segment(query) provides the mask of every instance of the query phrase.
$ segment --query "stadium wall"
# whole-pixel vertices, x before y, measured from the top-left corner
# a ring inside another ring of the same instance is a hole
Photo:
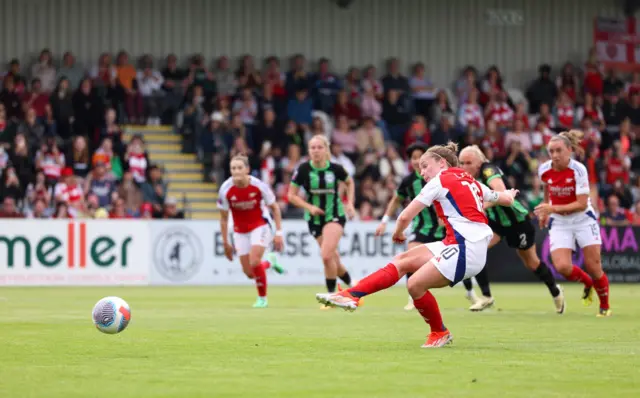
[[[141,221],[94,220],[78,221],[4,220],[0,240],[0,286],[57,286],[128,285],[247,285],[252,283],[244,275],[237,261],[230,262],[225,259],[218,223],[207,221]],[[392,244],[390,232],[378,239],[374,234],[377,222],[349,222],[339,245],[343,261],[354,278],[359,279],[388,263],[394,255],[404,250],[405,246]],[[288,271],[286,275],[275,275],[269,279],[271,285],[318,285],[323,279],[323,269],[317,246],[304,221],[284,221],[285,252],[278,257]],[[640,228],[602,228],[603,244],[603,266],[612,282],[640,282],[640,255],[638,251]],[[487,262],[492,280],[504,282],[527,282],[537,280],[521,263],[515,252],[502,243],[489,251]],[[544,231],[538,235],[538,250],[541,258],[550,264],[548,235]],[[574,262],[580,266],[583,260],[578,253]]]
[[[49,47],[58,57],[68,50],[74,52],[86,67],[95,63],[101,52],[125,49],[135,55],[147,53],[161,59],[171,51],[182,57],[201,52],[209,59],[223,54],[236,57],[249,53],[260,59],[272,54],[285,55],[302,53],[313,59],[328,56],[338,71],[343,72],[350,66],[363,66],[372,62],[380,67],[388,56],[399,56],[405,66],[421,60],[429,66],[430,75],[439,86],[450,85],[462,65],[471,64],[483,69],[496,63],[503,71],[508,85],[517,87],[535,76],[537,65],[543,61],[558,66],[570,59],[581,64],[592,44],[593,18],[597,16],[621,16],[621,1],[615,0],[357,0],[347,9],[339,8],[332,0],[0,0],[0,54],[7,60],[16,56],[29,66],[42,48]]]

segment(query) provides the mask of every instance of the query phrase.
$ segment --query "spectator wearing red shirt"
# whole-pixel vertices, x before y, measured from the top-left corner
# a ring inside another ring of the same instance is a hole
[[[334,110],[333,115],[335,120],[339,119],[342,115],[346,116],[349,121],[349,125],[352,127],[356,127],[359,123],[361,118],[361,113],[359,107],[349,100],[348,92],[344,90],[338,93]]]
[[[36,112],[36,116],[41,120],[45,118],[46,114],[46,106],[49,105],[49,97],[46,93],[42,92],[42,85],[40,80],[36,78],[32,80],[31,85],[31,91],[27,92],[23,97],[23,109],[33,108]]]
[[[57,183],[61,176],[62,170],[65,165],[65,157],[59,149],[55,138],[48,138],[36,155],[36,169],[43,171],[46,178],[47,185],[51,186]]]
[[[472,89],[468,96],[467,101],[461,105],[458,114],[458,120],[459,124],[463,130],[467,130],[467,127],[471,124],[475,125],[482,130],[484,130],[484,116],[481,108],[477,101],[478,95],[478,90]]]
[[[592,63],[587,63],[586,68],[584,82],[584,92],[592,95],[595,97],[601,97],[603,94],[604,84],[602,76],[599,70],[598,71],[598,66]]]
[[[632,80],[626,84],[624,90],[627,97],[627,98],[631,98],[632,96],[636,94],[640,94],[640,72],[634,72],[632,76]]]
[[[616,180],[621,179],[625,184],[629,184],[630,180],[630,176],[629,171],[631,164],[629,157],[623,154],[619,141],[616,141],[613,148],[606,153],[605,158],[606,179],[606,183],[610,185],[614,184]]]
[[[15,199],[11,197],[5,197],[3,201],[3,205],[0,211],[0,218],[24,218],[24,216],[17,210],[16,205]]]
[[[558,127],[566,130],[570,130],[575,126],[576,122],[576,113],[574,104],[572,100],[569,95],[565,91],[561,91],[555,106],[554,113],[555,119]]]
[[[109,215],[109,219],[130,219],[134,217],[127,213],[124,200],[118,197],[113,202],[113,208]]]
[[[418,115],[414,117],[414,122],[409,129],[405,134],[404,144],[404,148],[408,148],[412,144],[416,142],[422,142],[429,145],[431,140],[431,135],[426,123],[425,117]]]
[[[602,110],[595,102],[594,96],[590,93],[586,92],[584,96],[584,105],[578,108],[576,115],[576,120],[580,123],[584,117],[589,116],[593,120],[593,124],[601,131],[604,131],[605,127],[604,120],[604,115],[602,114]]]
[[[377,77],[376,72],[376,68],[372,65],[368,65],[363,71],[363,77],[361,83],[361,88],[364,93],[368,88],[372,88],[375,95],[378,100],[383,100],[384,96],[384,88],[382,82]]]
[[[487,120],[493,120],[499,129],[507,129],[513,124],[514,118],[514,113],[513,111],[507,102],[506,95],[503,91],[498,91],[491,95],[488,103],[485,109],[485,116]]]
[[[358,69],[354,67],[350,67],[345,77],[344,82],[344,89],[347,93],[350,102],[355,102],[357,103],[360,99],[361,93],[360,86],[361,88],[360,79],[360,73]]]
[[[69,205],[73,210],[69,210],[73,213],[73,211],[84,211],[85,207],[84,202],[84,192],[82,187],[78,182],[70,167],[65,167],[62,171],[61,175],[62,177],[61,182],[55,185],[54,195],[56,202],[63,202]]]
[[[484,105],[488,103],[492,95],[504,92],[504,87],[502,78],[499,69],[495,66],[491,66],[487,71],[485,78],[481,85],[481,93],[479,102]]]
[[[140,209],[140,218],[145,219],[152,219],[153,217],[153,206],[151,203],[145,202],[147,203],[143,203]]]
[[[482,147],[486,148],[490,148],[495,156],[501,158],[506,155],[506,150],[504,144],[504,139],[502,134],[497,128],[496,123],[492,120],[487,122],[485,134],[481,142]]]
[[[556,82],[557,87],[560,92],[564,92],[570,97],[572,101],[576,102],[578,98],[579,86],[579,81],[575,72],[573,64],[568,62],[563,66],[562,70],[561,75],[557,77]]]
[[[522,121],[525,127],[525,129],[530,130],[531,128],[531,124],[529,118],[529,116],[526,109],[526,103],[524,102],[520,102],[516,104],[515,114],[514,112],[513,121],[518,120]]]

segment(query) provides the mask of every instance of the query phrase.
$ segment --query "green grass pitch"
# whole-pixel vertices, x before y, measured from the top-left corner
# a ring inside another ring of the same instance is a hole
[[[455,336],[454,345],[434,350],[420,349],[428,329],[416,312],[405,312],[406,292],[398,287],[365,299],[364,306],[352,314],[338,310],[320,311],[313,294],[323,289],[304,287],[270,289],[270,309],[252,310],[255,293],[252,288],[0,288],[0,398],[59,398],[109,396],[121,398],[164,397],[204,398],[233,397],[367,397],[582,397],[640,397],[640,285],[613,285],[611,291],[613,318],[595,318],[596,307],[582,308],[578,285],[565,286],[569,306],[564,316],[555,315],[551,301],[543,285],[494,285],[497,308],[485,313],[468,313],[462,288],[436,290],[446,324]],[[100,334],[91,323],[91,310],[98,298],[114,294],[127,300],[132,309],[132,321],[127,330],[117,336]]]

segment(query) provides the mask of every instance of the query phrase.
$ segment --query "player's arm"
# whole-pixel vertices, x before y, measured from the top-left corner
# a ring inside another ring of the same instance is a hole
[[[321,215],[325,213],[319,208],[310,204],[301,197],[300,198],[299,192],[300,190],[298,185],[292,182],[289,188],[287,197],[289,202],[290,203],[295,206],[306,210],[313,215]]]
[[[347,175],[344,181],[346,187],[347,199],[347,204],[346,208],[347,214],[351,219],[354,218],[356,213],[355,208],[355,183],[352,177]]]
[[[503,180],[501,176],[496,175],[487,180],[488,187],[494,191],[498,192],[502,192],[506,191],[506,187]],[[483,205],[484,209],[486,209],[498,205],[497,202],[484,201]]]
[[[587,171],[585,165],[580,164],[574,169],[575,173],[575,183],[576,201],[563,205],[555,205],[551,204],[546,200],[548,197],[548,191],[545,190],[545,202],[541,203],[536,207],[535,212],[539,217],[545,217],[553,213],[573,213],[585,211],[588,206],[590,192],[590,188]]]
[[[397,219],[396,224],[396,231],[403,231],[407,229],[413,219],[421,213],[421,212],[428,206],[417,198],[412,200],[410,204],[401,212]]]
[[[398,243],[404,242],[406,239],[404,232],[410,224],[412,220],[422,212],[426,207],[431,206],[441,193],[443,189],[439,178],[433,178],[422,189],[421,191],[400,214],[397,219],[392,240]]]
[[[519,192],[518,190],[514,189],[505,190],[500,192],[492,189],[481,183],[480,182],[481,189],[482,187],[483,201],[486,202],[493,203],[498,205],[508,207],[513,205],[515,198]]]
[[[572,213],[584,211],[587,209],[589,196],[588,194],[583,194],[581,195],[576,195],[577,200],[568,204],[564,205],[553,205],[546,203],[544,203],[549,208],[548,213]],[[536,209],[540,207],[543,204],[542,202]]]
[[[262,198],[267,206],[271,209],[271,213],[273,217],[276,226],[276,230],[274,240],[274,246],[275,250],[281,252],[284,248],[282,228],[282,216],[281,211],[276,199],[276,196],[268,185],[262,181],[258,181],[258,186],[261,191]]]
[[[225,210],[220,210],[220,228],[224,245],[228,245],[229,243],[228,236],[228,222],[229,212]]]

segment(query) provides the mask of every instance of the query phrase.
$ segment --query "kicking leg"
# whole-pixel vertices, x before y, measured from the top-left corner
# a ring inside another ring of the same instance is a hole
[[[552,273],[546,264],[540,260],[537,254],[535,244],[531,247],[524,250],[517,250],[517,253],[522,260],[525,266],[535,274],[547,287],[553,298],[557,314],[563,314],[566,306],[564,295],[561,288],[557,283]]]
[[[408,301],[404,308],[404,310],[409,311],[416,309],[415,308],[413,301],[413,297],[409,296]],[[423,244],[424,243],[414,241],[408,243],[408,249],[410,250]],[[407,285],[410,278],[413,274],[412,272],[408,272],[406,275],[407,283]]]

